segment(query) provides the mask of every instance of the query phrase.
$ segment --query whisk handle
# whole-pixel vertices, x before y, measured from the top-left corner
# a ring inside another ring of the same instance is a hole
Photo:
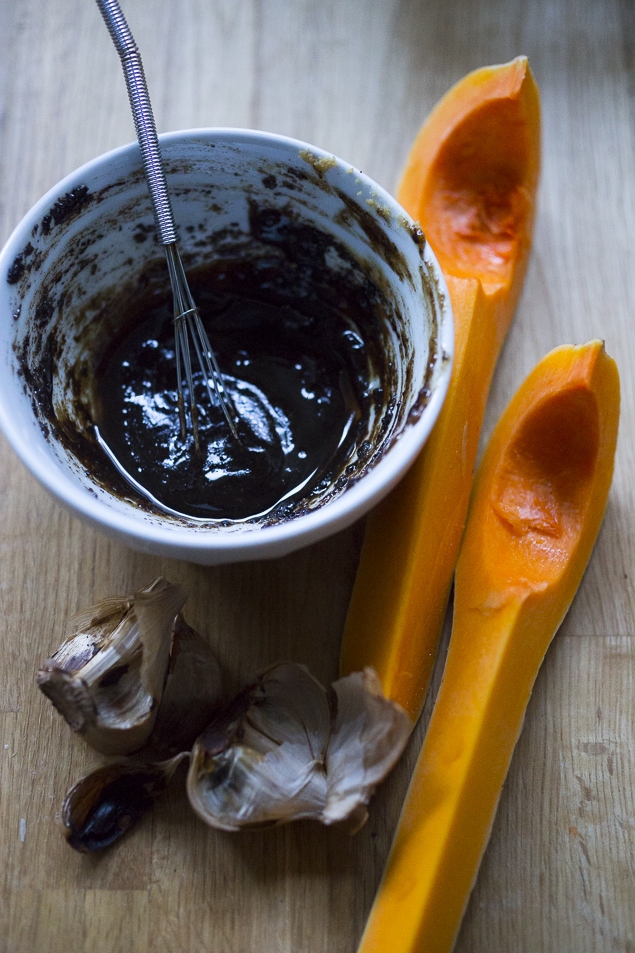
[[[160,241],[164,245],[169,245],[177,241],[171,204],[168,194],[156,128],[140,54],[129,27],[117,0],[96,0],[99,8],[121,60],[138,140],[141,151],[144,171],[152,203],[155,221]]]

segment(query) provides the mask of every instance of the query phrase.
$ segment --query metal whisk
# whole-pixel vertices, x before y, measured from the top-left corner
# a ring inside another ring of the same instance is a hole
[[[148,187],[152,203],[157,232],[166,254],[174,305],[175,351],[180,427],[182,441],[187,438],[184,386],[188,387],[190,416],[195,448],[199,452],[198,415],[194,392],[190,340],[202,372],[210,403],[214,404],[213,387],[232,435],[239,440],[234,419],[235,408],[224,387],[221,372],[192,296],[178,250],[172,210],[165,177],[155,123],[140,55],[136,44],[117,0],[96,0],[99,8],[121,60]]]

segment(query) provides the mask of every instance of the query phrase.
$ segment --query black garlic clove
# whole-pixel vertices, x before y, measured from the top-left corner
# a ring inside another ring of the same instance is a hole
[[[113,762],[102,766],[85,776],[68,791],[62,806],[62,821],[67,841],[72,848],[81,853],[91,853],[102,850],[116,842],[147,813],[164,790],[178,765],[188,754],[182,753],[167,761],[154,763],[127,761]]]

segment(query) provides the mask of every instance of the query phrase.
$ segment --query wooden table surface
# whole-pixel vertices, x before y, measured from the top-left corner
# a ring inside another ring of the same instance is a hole
[[[543,95],[544,161],[534,250],[521,303],[497,372],[485,427],[488,433],[516,386],[539,358],[555,345],[603,336],[622,373],[623,409],[615,479],[603,528],[584,582],[540,673],[487,850],[457,944],[459,953],[587,953],[635,951],[635,634],[633,587],[634,490],[635,158],[635,5],[629,0],[148,0],[125,0],[125,10],[142,51],[159,130],[218,125],[254,127],[303,138],[338,154],[392,190],[414,133],[434,103],[455,80],[475,67],[527,53]],[[0,445],[0,832],[2,849],[0,951],[28,953],[353,953],[376,889],[429,711],[429,704],[405,756],[372,805],[369,823],[354,839],[307,823],[241,836],[212,832],[192,816],[178,787],[125,841],[99,857],[78,856],[64,844],[57,822],[62,795],[94,758],[35,688],[34,671],[62,639],[68,615],[108,594],[129,592],[161,573],[189,589],[188,619],[210,639],[235,684],[266,663],[285,657],[305,661],[321,679],[335,678],[342,628],[364,528],[362,524],[287,559],[210,569],[137,554],[78,523],[43,492],[2,441]],[[0,240],[51,185],[85,161],[134,137],[118,60],[92,0],[0,0]]]

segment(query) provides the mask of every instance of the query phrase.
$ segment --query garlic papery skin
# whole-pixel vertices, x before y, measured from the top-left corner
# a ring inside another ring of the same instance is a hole
[[[323,812],[323,822],[329,824],[346,821],[357,830],[367,819],[366,806],[378,785],[391,770],[404,748],[412,730],[412,723],[404,710],[384,696],[380,680],[373,668],[367,668],[362,672],[356,672],[340,679],[333,684],[337,699],[337,712],[327,753],[329,782],[327,800]]]
[[[37,674],[37,683],[75,732],[79,733],[94,749],[106,754],[126,754],[140,750],[152,732],[165,685],[175,619],[187,599],[184,589],[160,577],[128,598],[109,598],[77,615],[72,621],[72,633]]]
[[[404,710],[383,697],[376,674],[370,670],[337,681],[328,692],[301,665],[282,663],[267,670],[233,700],[199,738],[192,751],[187,783],[188,798],[197,814],[211,826],[230,831],[311,817],[326,824],[346,822],[358,829],[366,818],[366,805],[379,782],[385,777],[402,753],[412,727]]]

